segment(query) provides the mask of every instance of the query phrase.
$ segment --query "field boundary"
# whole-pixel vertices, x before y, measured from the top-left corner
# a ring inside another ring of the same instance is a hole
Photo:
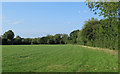
[[[110,54],[118,56],[118,50],[111,50],[107,48],[102,48],[96,47],[86,46],[82,45],[78,45],[76,46],[81,46],[87,48],[100,51],[103,51]]]

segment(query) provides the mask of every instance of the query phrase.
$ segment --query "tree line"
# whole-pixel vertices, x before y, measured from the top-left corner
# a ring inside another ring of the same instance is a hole
[[[87,21],[85,21],[84,27],[80,30],[76,30],[72,32],[68,35],[69,34],[57,34],[53,36],[54,35],[48,35],[44,37],[38,38],[21,38],[20,36],[16,36],[14,39],[14,34],[12,30],[8,30],[10,31],[4,33],[0,38],[2,40],[2,44],[4,45],[9,44],[9,45],[14,44],[14,45],[23,44],[78,44],[83,45],[96,47],[107,48],[115,50],[118,50],[119,39],[118,39],[120,34],[118,30],[120,29],[118,29],[120,25],[119,26],[120,21],[119,21],[120,19],[119,14],[120,16],[120,11],[119,13],[120,7],[119,8],[120,3],[118,2],[88,2],[87,4],[91,11],[95,12],[95,14],[98,14],[100,15],[98,16],[102,16],[103,14],[104,18],[105,19],[100,19],[100,20],[93,18],[92,18]],[[96,10],[100,10],[100,12],[98,13],[96,11]]]
[[[97,47],[107,48],[114,49],[118,49],[118,24],[119,24],[117,20],[118,19],[112,18],[114,19],[102,19],[100,20],[92,18],[90,19],[89,20],[85,22],[84,27],[83,26],[82,30],[75,30],[68,35],[69,34],[55,34],[54,36],[52,35],[48,35],[44,37],[38,38],[21,38],[20,36],[16,36],[14,39],[14,32],[11,30],[8,31],[3,34],[1,38],[2,40],[2,44],[5,45],[13,45],[30,44],[78,44]]]
[[[11,30],[10,30],[6,32],[0,37],[1,41],[2,39],[2,44],[5,45],[14,45],[29,44],[63,44],[74,43],[78,43],[76,42],[77,34],[79,31],[79,30],[74,31],[70,33],[70,36],[67,35],[69,34],[62,34],[48,35],[43,37],[35,38],[21,38],[20,36],[16,36],[14,39],[14,35],[15,36],[13,31]]]

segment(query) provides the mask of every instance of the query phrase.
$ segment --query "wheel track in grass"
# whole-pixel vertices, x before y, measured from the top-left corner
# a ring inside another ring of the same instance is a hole
[[[64,65],[66,64],[63,62],[61,62],[61,64],[64,68],[63,64]],[[62,55],[66,54],[67,53],[63,53],[58,56]],[[66,61],[68,59],[69,61],[69,58],[66,58]],[[63,49],[60,53],[64,51]],[[60,64],[55,64],[58,65]],[[62,57],[64,56],[60,56]]]
[[[65,65],[66,65],[70,63],[70,62],[71,61],[73,61],[70,57],[66,59],[69,61],[67,62],[62,64]],[[84,58],[84,54],[83,52],[83,57],[81,58]],[[46,66],[46,64],[45,64],[41,66]],[[86,60],[86,58],[84,62],[85,64]],[[58,53],[64,52],[62,51]],[[63,55],[65,53],[60,54]],[[53,57],[55,55],[54,53]],[[71,59],[70,61],[69,59]],[[60,50],[61,50],[61,49],[60,48]],[[56,52],[56,54],[57,54],[57,53]]]
[[[72,61],[73,61],[73,59],[71,59],[71,57],[68,57],[68,56],[64,56],[69,58],[64,58],[65,60],[68,60],[66,62],[63,62],[61,64],[62,67],[66,67]],[[63,53],[63,54],[66,54],[66,53]],[[72,49],[72,48],[71,48]],[[62,52],[63,52],[63,51]],[[69,51],[70,52],[70,51]],[[62,54],[61,54],[62,55]]]
[[[59,58],[62,58],[62,60],[60,59],[61,61],[64,60],[65,58],[62,56],[65,55],[66,53],[62,53],[65,52],[65,50],[62,49],[62,50],[60,49],[61,51],[59,52]],[[64,62],[59,62],[59,59],[58,60],[56,60],[56,64],[54,64],[54,65],[52,64],[51,65],[53,65],[53,67],[60,64],[60,65],[63,65],[64,64]],[[68,49],[66,51],[69,50]],[[57,57],[55,56],[57,58],[58,56]],[[57,54],[58,54],[58,53]],[[66,59],[67,59],[67,58]],[[50,69],[49,69],[50,70]]]
[[[79,60],[80,59],[72,59],[71,58],[70,56],[69,58],[67,58],[69,61],[68,61],[64,63],[63,64],[63,65],[67,65],[71,64],[71,61],[72,61],[73,65],[72,63],[73,66],[75,62]],[[84,59],[85,59],[83,63],[81,64],[85,63],[84,64],[87,62],[87,58],[86,60],[84,56],[85,55],[85,51],[82,51],[82,57],[79,58],[83,60]],[[77,68],[73,69],[73,71],[75,71],[79,68],[75,69]],[[77,57],[76,58],[79,56],[77,54]],[[74,55],[76,55],[75,53]],[[71,60],[70,60],[68,59],[71,59]],[[77,48],[77,50],[78,50],[78,49]],[[83,52],[84,52],[84,53],[83,54]],[[74,63],[73,61],[74,60]]]
[[[77,68],[72,71],[76,71],[75,72],[79,70],[79,67],[83,66],[87,63],[87,59],[89,59],[87,53],[84,51],[82,51],[82,55],[81,60],[82,60],[81,64],[77,67],[75,67]],[[77,62],[77,59],[76,60]]]

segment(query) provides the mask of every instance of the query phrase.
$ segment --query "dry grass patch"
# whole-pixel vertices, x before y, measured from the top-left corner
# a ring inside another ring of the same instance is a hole
[[[114,55],[118,56],[118,51],[116,50],[112,50],[105,48],[93,47],[81,45],[78,45],[84,47],[95,50],[101,51]]]

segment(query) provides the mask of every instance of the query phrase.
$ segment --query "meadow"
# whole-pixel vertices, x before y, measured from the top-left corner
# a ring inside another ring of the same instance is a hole
[[[2,68],[3,72],[117,72],[118,70],[118,58],[117,54],[110,54],[114,52],[112,51],[113,52],[108,53],[100,50],[96,50],[91,48],[84,47],[77,45],[3,45],[2,48]],[[115,52],[117,52],[118,51],[113,51]]]

